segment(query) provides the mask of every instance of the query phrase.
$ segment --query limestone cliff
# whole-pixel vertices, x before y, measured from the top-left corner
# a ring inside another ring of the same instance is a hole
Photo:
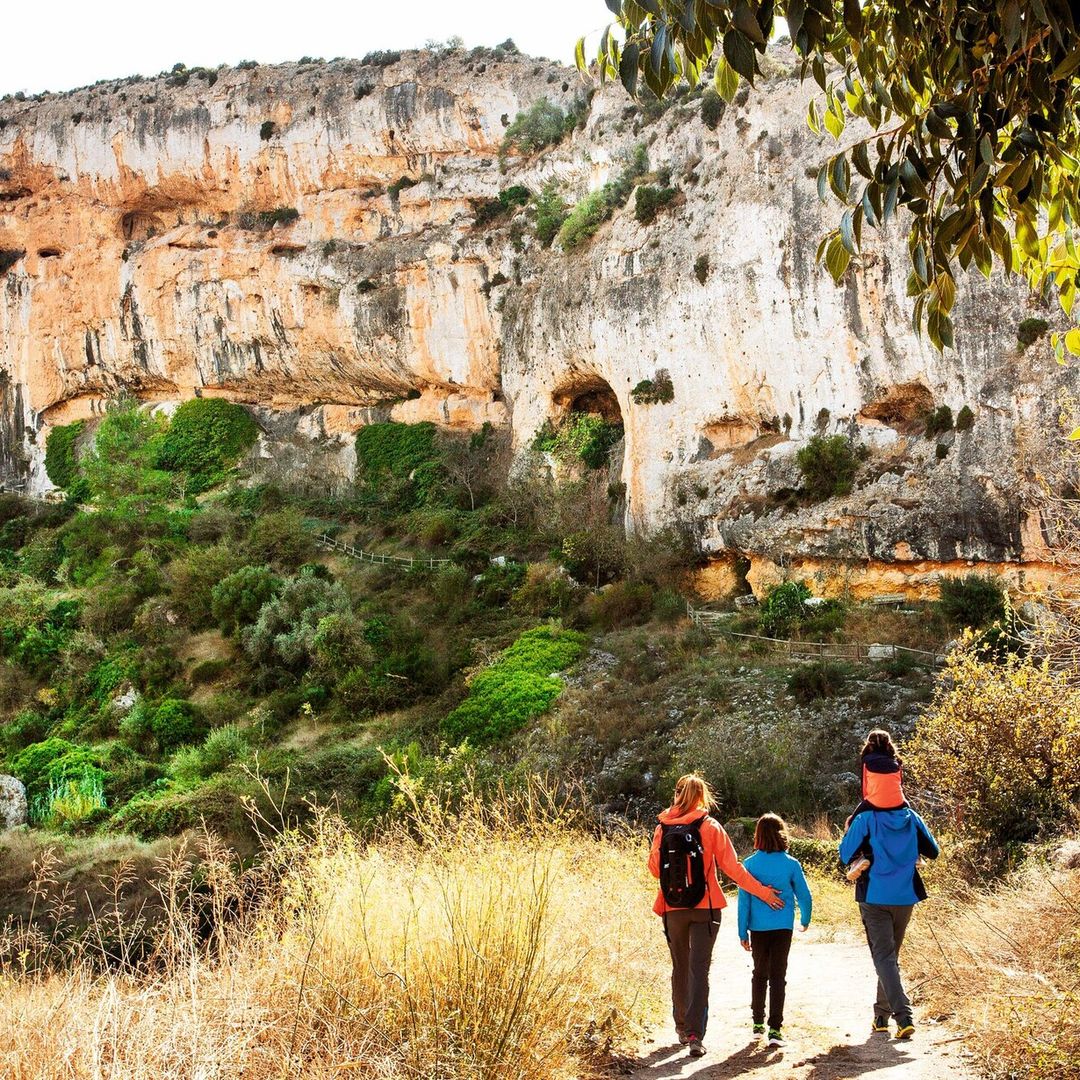
[[[213,393],[252,405],[269,438],[321,447],[320,468],[348,470],[350,433],[376,415],[456,425],[510,424],[517,446],[585,394],[616,400],[627,431],[623,467],[629,523],[648,529],[677,519],[693,527],[707,553],[752,555],[752,580],[765,580],[781,566],[809,571],[847,566],[849,584],[892,591],[925,582],[938,569],[990,561],[1019,572],[1040,569],[1046,537],[1030,491],[1056,424],[1056,395],[1076,374],[1053,363],[1046,338],[1021,351],[1016,329],[1027,316],[1056,317],[1015,283],[964,283],[958,303],[959,351],[939,355],[910,329],[902,235],[876,238],[839,289],[814,262],[815,246],[836,212],[817,201],[813,172],[829,147],[804,126],[807,97],[783,51],[773,54],[768,89],[727,108],[714,131],[702,122],[698,100],[642,113],[615,86],[591,96],[575,73],[547,62],[491,50],[219,71],[110,83],[64,95],[0,103],[0,481],[20,475],[42,489],[44,439],[50,425],[96,414],[121,387],[161,404]],[[651,227],[637,224],[630,203],[587,246],[567,252],[542,247],[521,215],[479,226],[477,208],[509,186],[558,180],[570,201],[605,182],[638,143],[646,145],[651,169],[669,168],[679,195]],[[793,501],[796,450],[815,432],[849,434],[870,451],[851,496],[808,507]],[[582,127],[547,153],[498,160],[506,124],[541,96],[565,107],[588,100]],[[918,418],[942,403],[974,411],[972,430],[929,441]],[[670,373],[675,397],[670,403],[637,404],[630,390],[662,369]]]

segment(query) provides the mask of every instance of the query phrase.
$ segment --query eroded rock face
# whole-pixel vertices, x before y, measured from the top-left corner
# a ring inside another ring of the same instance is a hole
[[[1076,383],[1074,371],[1055,365],[1045,339],[1020,353],[1015,332],[1026,315],[1055,318],[1015,284],[963,282],[958,303],[958,351],[940,356],[910,329],[903,236],[872,237],[855,273],[839,289],[814,262],[816,246],[836,215],[817,201],[814,171],[829,147],[805,128],[808,89],[787,73],[791,58],[777,51],[767,91],[727,108],[715,132],[702,124],[697,101],[682,102],[652,121],[635,113],[617,86],[593,96],[582,128],[545,155],[498,162],[505,124],[542,96],[567,107],[586,90],[570,70],[522,56],[408,54],[382,67],[349,61],[222,71],[216,77],[122,82],[34,102],[0,104],[0,268],[0,385],[0,476],[25,475],[39,489],[48,426],[98,414],[120,387],[162,404],[213,393],[252,405],[270,444],[289,446],[281,460],[338,483],[351,469],[351,434],[363,423],[390,416],[470,428],[486,422],[511,425],[517,445],[526,446],[542,423],[590,395],[616,402],[627,430],[623,470],[628,521],[641,529],[684,522],[717,557],[746,551],[760,568],[807,562],[919,567],[1043,563],[1047,532],[1030,495],[1056,428],[1057,392]],[[542,248],[523,215],[477,226],[477,206],[511,185],[559,180],[570,202],[609,179],[637,143],[682,193],[651,227],[637,224],[632,201],[585,246],[570,252]],[[789,495],[800,484],[794,453],[818,432],[848,434],[869,451],[852,495],[808,507]],[[975,413],[972,430],[925,438],[923,415],[942,404]],[[670,374],[675,398],[670,403],[636,404],[630,391],[662,370]]]

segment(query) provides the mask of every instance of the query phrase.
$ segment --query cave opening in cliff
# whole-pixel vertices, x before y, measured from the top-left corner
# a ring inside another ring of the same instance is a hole
[[[618,399],[609,383],[598,375],[577,376],[553,392],[551,418],[546,426],[552,447],[562,459],[578,462],[590,471],[605,470],[611,481],[618,486],[622,475],[625,446],[623,414]]]

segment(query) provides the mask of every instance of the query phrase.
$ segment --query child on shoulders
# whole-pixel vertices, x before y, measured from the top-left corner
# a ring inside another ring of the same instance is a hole
[[[908,806],[902,787],[902,762],[888,732],[876,728],[868,734],[861,752],[862,800],[847,820],[845,828],[849,827],[856,816],[862,813],[898,809]],[[848,880],[855,882],[872,864],[872,853],[867,843],[861,848],[847,870]]]
[[[801,931],[808,929],[812,914],[812,898],[801,864],[788,853],[789,840],[786,823],[776,814],[765,814],[757,822],[754,839],[755,853],[746,859],[744,866],[759,882],[775,887],[785,904],[775,911],[741,888],[738,895],[738,929],[742,947],[753,954],[752,999],[753,1034],[766,1034],[766,992],[768,992],[768,1046],[779,1047],[784,1045],[782,1030],[785,999],[787,962],[793,934],[796,902],[800,913]]]

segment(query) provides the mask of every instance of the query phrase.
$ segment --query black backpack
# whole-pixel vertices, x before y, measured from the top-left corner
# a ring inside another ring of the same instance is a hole
[[[662,831],[660,842],[660,890],[668,907],[681,909],[694,908],[705,898],[708,888],[704,849],[701,836],[701,826],[708,815],[704,814],[693,822],[677,825],[660,823]]]

